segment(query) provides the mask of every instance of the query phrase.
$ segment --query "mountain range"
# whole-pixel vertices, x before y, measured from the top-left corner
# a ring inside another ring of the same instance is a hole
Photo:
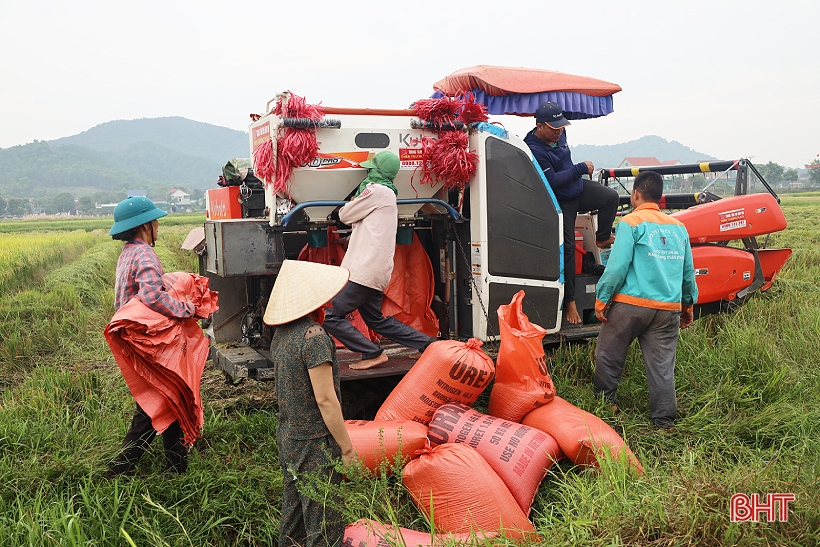
[[[231,158],[249,157],[248,133],[178,117],[165,117],[112,121],[101,124],[79,134],[48,141],[39,141],[0,150],[0,197],[46,197],[67,191],[77,196],[105,192],[120,192],[130,189],[147,189],[150,196],[176,186],[191,191],[213,188],[224,164]],[[573,157],[579,160],[590,160],[598,167],[617,167],[625,157],[655,157],[660,161],[677,159],[685,163],[716,159],[710,155],[695,151],[675,141],[669,141],[657,136],[646,136],[639,139],[615,145],[577,145],[572,147]]]
[[[676,141],[668,141],[659,136],[652,135],[619,144],[609,145],[581,145],[571,146],[572,154],[574,161],[591,160],[596,167],[611,168],[617,167],[625,158],[644,157],[654,157],[660,161],[679,160],[685,164],[715,160],[719,159],[707,154],[696,151]]]

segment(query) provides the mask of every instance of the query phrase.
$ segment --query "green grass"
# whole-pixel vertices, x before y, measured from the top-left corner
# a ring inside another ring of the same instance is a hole
[[[559,546],[660,545],[815,545],[820,543],[820,374],[817,345],[820,328],[820,227],[820,197],[789,197],[782,199],[790,228],[771,237],[770,245],[794,247],[794,254],[770,291],[757,296],[735,314],[703,318],[681,334],[676,375],[681,419],[672,435],[653,432],[648,414],[646,382],[639,350],[631,349],[619,393],[620,414],[614,415],[591,394],[595,342],[562,346],[547,356],[559,396],[597,415],[621,433],[644,467],[644,476],[637,477],[617,461],[604,461],[600,472],[583,471],[564,461],[553,467],[539,490],[530,516],[542,536],[541,545]],[[203,382],[205,421],[203,435],[191,452],[189,472],[182,476],[163,475],[163,449],[158,441],[140,463],[136,478],[107,481],[99,477],[116,453],[133,412],[133,401],[101,335],[113,311],[113,272],[121,244],[103,238],[81,256],[44,276],[32,289],[0,296],[0,477],[0,546],[42,545],[95,546],[262,546],[276,543],[283,477],[277,463],[273,385],[246,382],[230,387],[213,368],[207,368]],[[347,520],[367,518],[425,531],[430,526],[410,501],[397,476],[399,465],[392,475],[354,477],[342,486]],[[729,498],[735,493],[795,493],[788,522],[729,523]],[[195,257],[178,249],[189,229],[202,221],[201,217],[173,226],[162,218],[157,250],[167,271],[196,269]],[[475,406],[486,405],[486,393]]]

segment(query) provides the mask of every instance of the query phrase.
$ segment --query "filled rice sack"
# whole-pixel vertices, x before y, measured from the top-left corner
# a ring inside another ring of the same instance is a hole
[[[575,406],[560,397],[556,396],[551,403],[533,410],[524,417],[522,423],[548,433],[556,439],[565,455],[577,465],[599,467],[598,460],[602,450],[608,450],[614,459],[619,459],[624,452],[629,463],[642,475],[643,467],[618,433],[597,416]]]
[[[447,443],[464,443],[473,448],[485,459],[506,485],[522,510],[528,515],[538,489],[550,466],[564,457],[556,440],[547,433],[535,428],[480,413],[464,405],[449,403],[439,407],[429,425],[427,435],[431,445],[436,446]]]
[[[549,403],[557,393],[547,367],[545,353],[542,343],[546,330],[541,326],[531,323],[522,310],[524,291],[519,291],[513,298],[510,304],[499,306],[497,314],[500,334],[500,344],[497,357],[495,381],[490,396],[488,414],[519,423],[525,414],[538,407]]]
[[[387,460],[388,464],[392,464],[398,455],[404,455],[408,461],[415,457],[415,452],[423,448],[426,443],[427,426],[409,420],[386,421],[346,420],[345,425],[352,442],[353,446],[364,466],[371,471],[378,471],[382,461]]]
[[[467,533],[455,534],[442,533],[433,535],[428,532],[424,532],[383,524],[373,520],[361,519],[356,522],[346,526],[343,541],[342,547],[386,547],[390,545],[400,545],[404,547],[440,547],[456,545],[479,545],[487,538],[492,538],[496,534],[488,533],[484,534],[480,533],[476,534]]]
[[[472,338],[465,342],[450,340],[444,340],[431,343],[416,363],[393,390],[376,413],[375,420],[411,420],[427,425],[437,408],[445,403],[456,402],[471,405],[494,378],[495,366],[492,360],[481,348],[483,344],[480,340]]]
[[[496,532],[507,537],[516,538],[535,536],[534,528],[504,483],[481,455],[474,449],[463,443],[424,447],[419,457],[409,462],[403,470],[402,479],[413,501],[422,513],[435,524],[437,530],[448,533]]]

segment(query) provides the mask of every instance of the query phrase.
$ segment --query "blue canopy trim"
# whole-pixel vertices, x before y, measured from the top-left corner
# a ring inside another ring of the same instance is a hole
[[[604,116],[613,112],[613,96],[611,95],[601,97],[572,92],[513,93],[505,96],[495,96],[487,94],[484,90],[474,89],[469,91],[475,96],[476,102],[486,106],[489,114],[494,115],[516,114],[521,115],[533,115],[539,106],[546,102],[554,102],[560,105],[564,111],[564,116],[568,119],[572,120],[592,118]],[[431,97],[440,98],[444,96],[440,91],[436,91]]]

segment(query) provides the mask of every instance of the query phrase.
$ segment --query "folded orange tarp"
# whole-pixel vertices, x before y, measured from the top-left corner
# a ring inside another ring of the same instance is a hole
[[[179,421],[186,445],[192,445],[200,434],[204,418],[200,390],[200,382],[209,351],[209,343],[197,321],[208,316],[218,308],[218,293],[208,289],[208,279],[202,276],[181,272],[174,272],[163,275],[163,283],[170,295],[179,300],[190,300],[197,308],[197,317],[182,321],[167,317],[150,309],[135,296],[118,310],[104,331],[109,346],[132,394],[139,405],[152,418],[152,427],[161,434],[175,421]]]

